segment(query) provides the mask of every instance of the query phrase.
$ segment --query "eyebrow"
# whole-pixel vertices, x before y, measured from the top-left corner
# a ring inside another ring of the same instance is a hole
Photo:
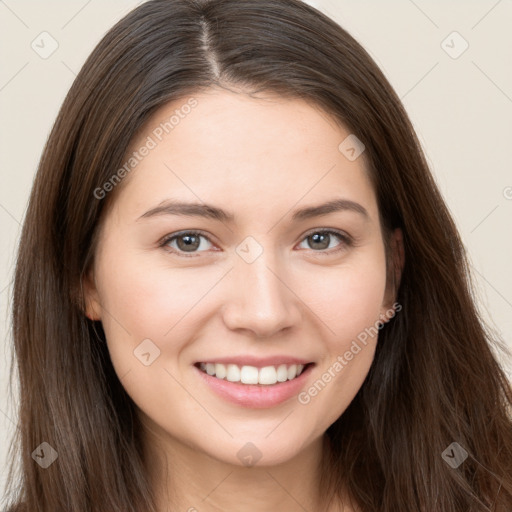
[[[145,212],[137,220],[165,215],[191,216],[208,218],[224,222],[233,223],[235,219],[234,213],[218,207],[204,203],[191,203],[171,200],[169,199],[163,201],[157,206]],[[320,205],[310,206],[295,210],[292,216],[292,221],[295,222],[329,214],[330,213],[341,211],[350,211],[361,214],[367,221],[370,217],[367,210],[359,203],[349,200],[348,199],[334,199]]]

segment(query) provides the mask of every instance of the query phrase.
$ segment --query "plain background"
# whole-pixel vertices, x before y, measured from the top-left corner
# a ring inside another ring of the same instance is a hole
[[[484,316],[512,349],[512,275],[510,268],[512,249],[512,71],[512,2],[505,0],[456,1],[428,0],[396,0],[387,2],[356,0],[308,1],[336,20],[363,45],[381,68],[403,101],[418,134],[435,177],[457,224],[470,257],[480,307]],[[7,451],[15,420],[14,404],[8,400],[8,376],[11,352],[10,313],[12,276],[21,226],[32,182],[43,146],[65,95],[86,58],[106,31],[124,15],[141,2],[133,0],[38,0],[0,0],[0,156],[1,160],[0,191],[0,313],[1,317],[0,390],[0,484],[3,488],[7,467]],[[41,32],[48,32],[58,43],[58,49],[45,60],[30,47],[33,41],[41,41]]]

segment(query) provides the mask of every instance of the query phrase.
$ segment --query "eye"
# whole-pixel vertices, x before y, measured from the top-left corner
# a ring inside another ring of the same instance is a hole
[[[209,249],[208,244],[213,245],[208,236],[199,231],[182,231],[164,237],[158,245],[179,255],[185,257],[192,257],[198,255],[197,253],[203,252]],[[321,230],[318,229],[307,234],[302,243],[306,242],[314,252],[324,255],[329,255],[342,250],[347,247],[352,245],[352,241],[351,237],[341,232],[329,229]],[[332,248],[333,237],[339,239],[342,243],[335,245],[335,250],[325,251]],[[201,242],[205,239],[206,243]]]
[[[333,230],[318,230],[311,232],[304,238],[302,243],[307,243],[314,252],[327,255],[335,253],[351,245],[352,245],[352,239],[344,233]],[[325,249],[330,249],[334,246],[330,244],[333,240],[333,235],[341,241],[333,251],[325,251]]]
[[[194,253],[203,251],[197,249],[205,249],[205,245],[201,240],[206,240],[210,245],[211,243],[208,237],[200,232],[194,231],[185,231],[179,233],[173,234],[166,237],[161,241],[160,245],[161,247],[170,248],[172,252],[176,252],[185,257],[194,256]]]

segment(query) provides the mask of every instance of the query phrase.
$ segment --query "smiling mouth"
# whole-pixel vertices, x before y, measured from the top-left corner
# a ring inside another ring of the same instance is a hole
[[[295,379],[301,375],[308,367],[315,363],[301,364],[283,364],[275,366],[267,366],[259,368],[254,366],[246,365],[241,366],[234,364],[210,363],[199,362],[194,365],[205,373],[218,379],[236,383],[258,385],[273,385]]]

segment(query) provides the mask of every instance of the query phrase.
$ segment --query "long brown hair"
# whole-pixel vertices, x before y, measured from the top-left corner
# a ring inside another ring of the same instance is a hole
[[[161,105],[216,85],[241,87],[253,91],[270,91],[292,98],[306,98],[336,118],[362,141],[385,231],[400,227],[404,233],[405,265],[396,297],[403,310],[380,331],[376,354],[367,378],[344,414],[326,430],[329,447],[324,483],[335,493],[345,484],[354,502],[363,512],[512,511],[512,390],[493,352],[504,345],[484,324],[476,308],[463,244],[432,176],[408,116],[395,92],[366,51],[340,25],[299,0],[150,0],[132,11],[109,31],[90,55],[67,95],[45,147],[32,190],[21,237],[15,275],[13,303],[14,352],[20,387],[19,424],[12,453],[10,505],[14,511],[47,512],[154,512],[154,498],[146,477],[139,424],[133,404],[113,371],[100,322],[92,322],[83,314],[82,280],[92,260],[101,219],[119,189],[100,200],[95,193],[123,166],[125,154],[136,132]],[[59,454],[57,460],[44,470],[31,455],[45,441]],[[455,453],[468,455],[457,467],[448,463]]]

